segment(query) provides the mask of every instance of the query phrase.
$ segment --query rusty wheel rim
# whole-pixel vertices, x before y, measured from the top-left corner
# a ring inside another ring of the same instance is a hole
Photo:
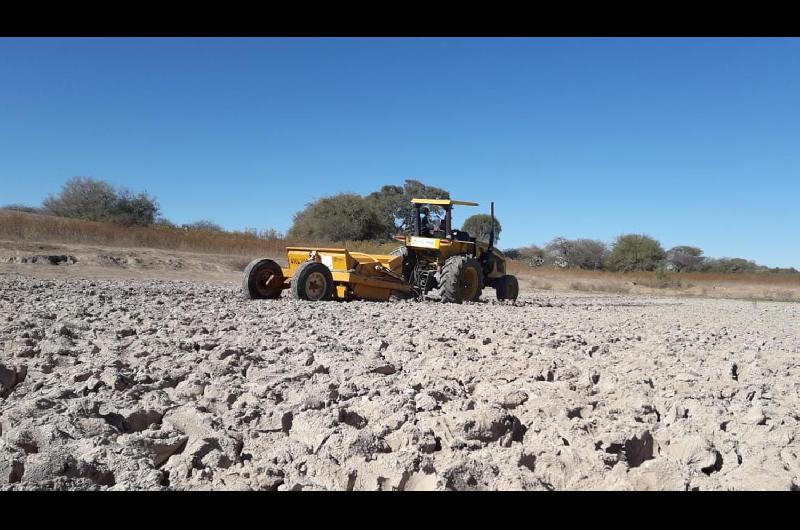
[[[305,285],[305,291],[309,300],[320,300],[324,295],[327,289],[327,281],[324,275],[319,272],[313,272],[306,278]]]
[[[476,270],[469,266],[464,272],[462,285],[465,301],[473,301],[476,296],[478,288],[478,275]]]
[[[268,269],[264,269],[259,271],[256,277],[255,285],[259,293],[264,296],[268,296],[274,293],[276,289],[274,285],[268,285],[268,282],[275,276],[274,271]]]

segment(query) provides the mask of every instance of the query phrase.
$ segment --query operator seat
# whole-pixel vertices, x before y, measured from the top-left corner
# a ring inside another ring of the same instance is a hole
[[[455,240],[468,242],[472,240],[470,237],[469,233],[461,230],[455,229],[453,230],[452,231],[452,238]]]

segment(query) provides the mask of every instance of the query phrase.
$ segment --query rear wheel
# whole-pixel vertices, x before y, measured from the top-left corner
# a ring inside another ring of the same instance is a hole
[[[284,279],[281,267],[273,260],[259,258],[251,262],[244,270],[242,288],[245,297],[251,299],[276,299],[280,297]]]
[[[334,284],[332,275],[329,268],[320,262],[312,261],[307,261],[300,265],[296,270],[292,278],[291,285],[291,290],[294,298],[311,301],[326,301],[332,298],[334,290]]]
[[[442,302],[459,303],[467,301],[477,301],[481,294],[482,286],[482,275],[480,263],[473,258],[465,256],[452,256],[447,260],[442,268],[439,283]]]
[[[516,277],[512,275],[505,275],[498,279],[495,287],[498,300],[516,300],[518,296],[519,292],[518,282]]]

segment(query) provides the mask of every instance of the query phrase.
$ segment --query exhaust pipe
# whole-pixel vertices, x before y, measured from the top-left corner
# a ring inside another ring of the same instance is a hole
[[[495,230],[494,207],[494,203],[492,200],[491,205],[491,227],[490,232],[489,249],[492,249],[494,245],[495,235]]]

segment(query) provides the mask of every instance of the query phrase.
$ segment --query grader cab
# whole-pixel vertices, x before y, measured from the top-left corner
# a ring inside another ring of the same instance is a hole
[[[415,214],[414,234],[394,236],[404,244],[388,255],[373,255],[337,248],[287,247],[288,268],[283,268],[271,259],[256,259],[245,268],[242,287],[245,296],[251,299],[278,299],[284,289],[290,289],[294,298],[313,301],[362,299],[380,301],[409,298],[419,299],[436,298],[444,302],[457,303],[478,301],[484,287],[494,287],[498,300],[515,300],[518,295],[518,282],[514,276],[506,274],[506,258],[494,245],[494,208],[492,202],[492,230],[488,242],[479,241],[466,232],[452,228],[452,210],[455,205],[477,206],[477,203],[444,199],[416,199],[412,200]]]

